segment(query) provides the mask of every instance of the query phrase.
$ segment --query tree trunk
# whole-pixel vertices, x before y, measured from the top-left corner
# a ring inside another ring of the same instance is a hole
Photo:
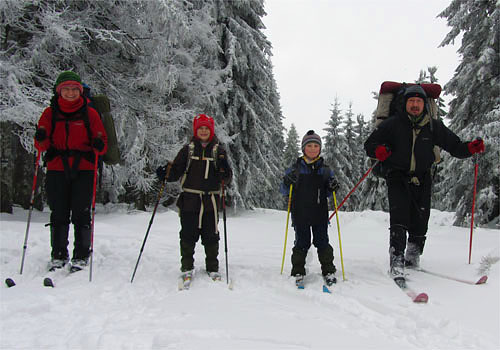
[[[34,175],[36,155],[28,153],[22,146],[17,135],[21,128],[16,124],[9,122],[0,122],[1,168],[0,181],[1,179],[1,212],[12,213],[12,209],[13,205],[19,205],[25,209],[29,209]],[[40,165],[37,180],[34,202],[34,209],[43,210],[43,200],[44,196],[43,185],[45,177]]]

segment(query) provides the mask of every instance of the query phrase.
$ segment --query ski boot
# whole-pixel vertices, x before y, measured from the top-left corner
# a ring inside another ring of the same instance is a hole
[[[298,274],[296,275],[295,276],[295,283],[298,289],[304,289],[304,280],[305,276],[303,275]]]
[[[88,258],[83,258],[85,259],[72,259],[71,262],[70,272],[72,273],[75,272],[82,270],[88,265]]]
[[[331,286],[337,282],[337,280],[334,274],[333,273],[329,273],[325,275],[323,275],[324,282],[326,286]]]
[[[56,259],[52,258],[50,262],[48,264],[48,271],[53,272],[64,267],[68,261],[68,259]]]

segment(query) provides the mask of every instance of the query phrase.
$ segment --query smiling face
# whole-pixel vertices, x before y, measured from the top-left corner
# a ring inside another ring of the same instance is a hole
[[[197,129],[197,138],[201,140],[203,142],[207,142],[210,138],[211,134],[210,129],[206,126],[202,126]]]
[[[60,94],[62,98],[70,102],[72,102],[76,100],[80,97],[80,90],[78,87],[69,85],[70,86],[63,86],[60,91]]]
[[[311,142],[307,143],[304,149],[304,154],[309,160],[313,160],[317,158],[318,157],[320,153],[321,147],[318,143],[314,142]]]
[[[420,116],[422,113],[424,109],[424,101],[422,98],[418,97],[412,97],[407,99],[406,108],[407,113],[413,116]]]

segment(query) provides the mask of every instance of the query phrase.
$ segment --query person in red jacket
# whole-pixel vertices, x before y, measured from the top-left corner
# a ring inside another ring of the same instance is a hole
[[[47,199],[51,212],[50,218],[51,258],[48,269],[52,271],[64,267],[69,260],[68,247],[68,240],[70,219],[74,226],[74,248],[71,263],[71,271],[79,270],[87,265],[90,253],[91,235],[91,217],[90,210],[93,192],[93,184],[95,173],[95,156],[106,154],[107,146],[107,136],[99,115],[97,111],[88,105],[89,101],[83,94],[83,88],[80,76],[72,71],[65,71],[60,74],[56,80],[54,88],[55,94],[51,101],[51,106],[44,110],[39,121],[35,135],[35,146],[39,152],[46,152],[44,159],[47,167],[46,186]]]

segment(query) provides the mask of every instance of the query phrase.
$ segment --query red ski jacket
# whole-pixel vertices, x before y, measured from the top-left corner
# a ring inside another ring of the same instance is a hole
[[[38,128],[45,128],[48,137],[42,142],[35,141],[35,147],[41,152],[55,150],[55,156],[48,159],[47,166],[47,170],[65,171],[62,156],[58,152],[71,151],[68,153],[68,159],[69,167],[72,168],[75,157],[73,153],[82,152],[89,154],[94,152],[89,139],[88,131],[83,119],[84,107],[74,112],[64,111],[62,107],[57,117],[54,130],[52,130],[52,125],[53,111],[52,107],[47,107],[42,114],[38,124]],[[98,112],[94,108],[87,106],[88,119],[90,124],[91,138],[101,138],[104,143],[104,147],[97,155],[104,155],[107,150],[107,136]],[[94,162],[82,156],[78,166],[78,170],[94,170]]]

